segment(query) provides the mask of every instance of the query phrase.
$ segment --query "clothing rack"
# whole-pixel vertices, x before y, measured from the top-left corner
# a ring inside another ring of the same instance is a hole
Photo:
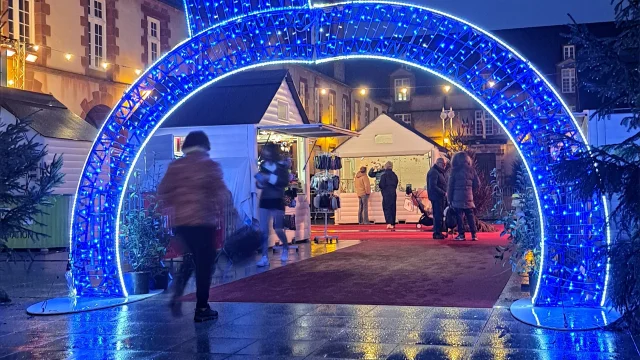
[[[325,241],[325,243],[331,243],[335,240],[336,244],[339,241],[338,236],[328,235],[328,221],[329,213],[332,212],[330,208],[322,208],[318,207],[317,211],[324,214],[324,232],[322,236],[315,236],[313,241],[317,244],[321,241]],[[322,162],[322,164],[316,161],[315,164],[316,169],[323,171],[319,174],[314,175],[317,176],[324,176],[329,177],[330,173],[330,170],[334,171],[339,169],[342,166],[334,166],[333,161],[331,164]],[[329,157],[334,158],[335,154],[328,152],[320,152],[316,157]],[[326,193],[332,194],[335,190],[335,187],[334,190],[316,190],[316,196],[320,196]]]

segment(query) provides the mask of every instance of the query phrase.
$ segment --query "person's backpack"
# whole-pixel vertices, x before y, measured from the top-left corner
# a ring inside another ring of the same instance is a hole
[[[450,206],[445,209],[445,225],[447,229],[454,229],[457,225],[456,213],[454,209]]]

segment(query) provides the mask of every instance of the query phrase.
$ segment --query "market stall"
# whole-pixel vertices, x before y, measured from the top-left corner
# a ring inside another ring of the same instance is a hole
[[[404,124],[384,114],[374,120],[362,130],[357,138],[352,138],[346,141],[336,149],[335,153],[342,158],[340,193],[341,207],[336,213],[335,224],[358,224],[358,199],[354,187],[354,178],[357,171],[363,166],[367,167],[368,177],[371,183],[372,193],[369,199],[369,220],[374,223],[385,223],[382,208],[382,198],[377,185],[379,180],[378,172],[388,160],[394,163],[394,171],[399,177],[397,204],[397,221],[413,223],[418,221],[421,215],[416,206],[407,211],[404,205],[406,197],[405,190],[407,185],[411,185],[413,189],[426,189],[426,175],[436,158],[446,150],[434,141]],[[423,201],[425,208],[430,209],[431,205],[429,201]]]

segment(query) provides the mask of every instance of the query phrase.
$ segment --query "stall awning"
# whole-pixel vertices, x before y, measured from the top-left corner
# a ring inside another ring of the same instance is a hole
[[[348,130],[335,126],[323,124],[295,124],[297,125],[257,126],[260,131],[272,132],[277,133],[306,138],[315,138],[338,137],[355,137],[360,136],[358,132]]]

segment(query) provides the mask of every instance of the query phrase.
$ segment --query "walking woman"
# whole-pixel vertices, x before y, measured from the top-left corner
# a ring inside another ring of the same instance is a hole
[[[371,185],[366,173],[367,170],[366,167],[361,167],[359,172],[356,175],[354,180],[356,193],[359,199],[358,220],[359,225],[369,225],[368,210],[368,205],[369,197],[371,193]]]
[[[215,232],[222,209],[220,204],[227,204],[225,200],[229,192],[223,180],[223,173],[221,167],[209,157],[210,143],[206,134],[200,130],[187,135],[183,145],[184,157],[173,162],[168,166],[167,171],[158,188],[158,194],[166,207],[173,212],[173,221],[176,233],[192,255],[195,264],[196,284],[196,296],[197,300],[194,321],[201,322],[217,318],[218,313],[210,308],[208,301],[215,255],[214,240]],[[170,304],[173,313],[179,316],[181,304],[177,299],[183,294],[185,286],[193,271],[193,262],[184,261],[177,278],[175,291]]]
[[[260,166],[259,172],[256,176],[256,185],[261,191],[259,203],[259,218],[262,235],[262,257],[257,264],[258,267],[265,267],[270,265],[268,257],[268,243],[270,231],[270,220],[273,220],[273,227],[283,247],[281,258],[282,262],[288,262],[288,241],[283,227],[285,211],[285,206],[284,197],[285,189],[289,183],[289,172],[286,164],[283,160],[281,156],[279,147],[274,143],[266,143],[263,148],[261,155],[264,160]]]
[[[379,186],[383,199],[382,204],[385,221],[387,224],[387,229],[394,229],[396,224],[396,206],[398,182],[398,177],[393,171],[393,165],[390,161],[385,164],[385,170],[381,177]]]
[[[471,241],[477,241],[476,232],[477,234],[474,212],[475,207],[473,194],[479,186],[479,179],[468,154],[464,152],[458,152],[453,157],[451,164],[452,166],[448,184],[447,199],[456,212],[458,235],[454,240],[461,241],[465,241],[465,229],[462,217],[464,215],[467,220],[471,234]]]

